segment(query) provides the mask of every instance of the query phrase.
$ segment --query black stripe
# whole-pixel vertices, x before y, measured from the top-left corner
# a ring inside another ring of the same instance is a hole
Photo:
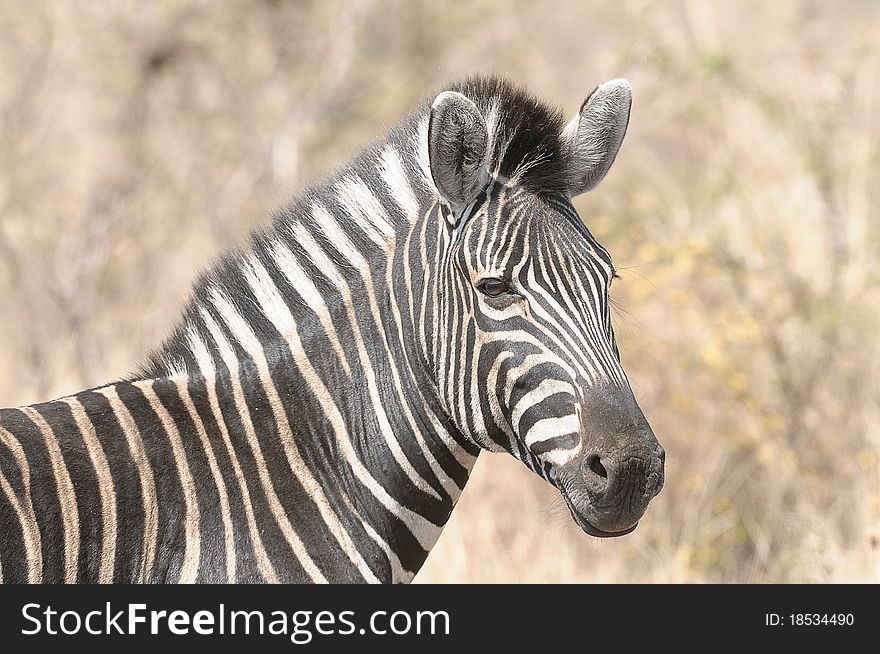
[[[8,498],[6,492],[0,487],[0,561],[4,583],[24,583],[28,581],[27,569],[26,546],[23,526],[14,508],[12,500]],[[0,442],[0,467],[26,517],[27,511],[23,474],[12,452]]]
[[[556,449],[571,449],[578,445],[579,441],[579,436],[575,433],[569,433],[537,442],[531,447],[531,451],[534,455],[539,456]]]
[[[143,494],[138,470],[128,443],[128,439],[117,418],[108,399],[100,393],[88,391],[76,396],[95,428],[96,434],[107,458],[116,497],[117,516],[117,533],[113,583],[133,583],[140,573],[143,550],[144,519]]]
[[[48,452],[43,436],[39,430],[24,413],[16,409],[1,409],[0,414],[0,424],[18,439],[25,453],[31,474],[31,495],[36,518],[41,534],[41,545],[43,560],[43,582],[48,583],[60,583],[64,581],[64,533],[58,491]],[[4,561],[4,576],[6,569],[6,561]]]
[[[95,469],[81,434],[68,405],[63,402],[51,402],[33,406],[32,409],[38,412],[50,426],[58,443],[74,489],[79,522],[79,547],[77,577],[78,583],[98,579],[103,532],[102,507],[102,498]]]
[[[152,385],[153,390],[172,419],[178,431],[185,454],[188,467],[196,488],[196,503],[199,513],[199,526],[201,541],[199,571],[196,579],[197,583],[222,583],[226,578],[225,552],[223,522],[220,501],[220,496],[195,424],[190,416],[174,382],[160,379],[155,381]]]
[[[117,395],[131,414],[142,439],[147,460],[153,471],[158,509],[157,543],[152,573],[148,570],[148,581],[160,583],[177,580],[182,566],[185,548],[185,507],[182,488],[168,435],[159,418],[140,389],[129,383],[116,384]]]
[[[236,564],[236,580],[243,583],[259,581],[260,577],[256,561],[254,543],[252,542],[245,512],[244,499],[231,457],[222,435],[216,416],[213,414],[206,384],[210,383],[215,385],[215,389],[229,389],[231,381],[225,369],[219,367],[216,379],[207,381],[200,379],[190,381],[188,387],[193,404],[204,426],[225,485],[232,522],[233,539],[235,550],[233,554]],[[217,572],[216,576],[225,578],[226,571],[224,560],[222,572]],[[231,400],[228,391],[224,391],[229,402]],[[207,571],[201,570],[199,575],[207,575]]]
[[[554,418],[570,414],[574,404],[574,399],[572,395],[566,392],[561,392],[552,395],[525,410],[520,417],[518,427],[519,433],[524,435],[538,422],[543,419]]]

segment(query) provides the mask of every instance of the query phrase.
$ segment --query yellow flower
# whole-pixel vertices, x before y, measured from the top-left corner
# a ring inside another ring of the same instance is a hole
[[[877,462],[877,458],[876,453],[870,450],[864,449],[856,453],[856,460],[863,470],[868,471],[875,469]]]
[[[721,370],[725,368],[727,364],[727,357],[717,344],[717,343],[706,343],[701,349],[700,354],[702,361],[710,368],[716,370]]]
[[[727,378],[727,382],[730,389],[737,393],[743,393],[748,387],[748,378],[741,372],[732,372]]]

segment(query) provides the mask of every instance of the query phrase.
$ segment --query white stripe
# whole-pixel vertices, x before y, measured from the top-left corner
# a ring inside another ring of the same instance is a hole
[[[499,121],[500,116],[499,111],[499,98],[493,97],[490,102],[487,110],[484,116],[488,137],[487,142],[490,149],[486,158],[488,162],[491,162],[495,156],[495,143],[496,131]],[[500,162],[500,158],[497,160]]]
[[[270,252],[276,264],[309,308],[316,313],[326,309],[324,299],[312,280],[302,268],[288,247],[279,241],[274,241]],[[307,231],[298,223],[293,231],[298,241],[308,255],[313,254],[315,248],[320,249],[318,245]],[[277,326],[281,334],[286,334],[291,328],[295,328],[295,323],[291,314],[288,322]],[[263,266],[255,258],[250,257],[252,264]],[[290,316],[289,309],[283,312]],[[267,280],[271,283],[271,277]]]
[[[533,424],[524,436],[524,440],[529,448],[533,447],[536,443],[541,442],[557,437],[579,432],[580,426],[580,422],[578,416],[574,413],[565,416],[545,418]]]
[[[434,195],[439,195],[433,180],[430,168],[430,161],[428,143],[429,116],[425,115],[419,122],[413,139],[416,151],[416,157],[421,174],[420,179],[426,188]]]
[[[514,383],[529,369],[543,363],[552,363],[558,365],[570,375],[575,378],[575,373],[565,362],[546,351],[538,353],[529,354],[518,364],[507,371],[505,390],[505,404],[510,405]],[[527,343],[541,348],[543,344],[526,332],[514,331],[512,332],[495,332],[491,335],[501,342],[506,342],[511,344],[519,342]]]
[[[25,407],[20,410],[36,425],[44,438],[56,485],[56,494],[62,519],[64,546],[64,583],[71,584],[76,582],[78,571],[80,540],[80,523],[75,488],[72,481],[58,441],[51,427],[41,414],[31,407]]]
[[[368,535],[384,552],[391,568],[392,576],[392,583],[409,583],[416,574],[404,569],[397,555],[384,539],[378,534],[366,520],[360,517],[360,522]],[[356,511],[354,515],[358,515]]]
[[[367,261],[342,230],[336,220],[323,205],[317,203],[312,206],[312,213],[314,220],[329,242],[348,262],[354,269],[361,270],[367,267]]]
[[[381,163],[379,171],[382,178],[388,186],[391,196],[400,207],[409,222],[413,224],[419,213],[419,204],[414,194],[400,157],[396,149],[392,146],[388,146],[383,151],[381,157]]]
[[[580,454],[582,447],[582,441],[579,441],[577,446],[569,449],[554,449],[543,453],[537,456],[537,459],[549,463],[554,466],[559,466],[564,465]]]
[[[238,369],[239,364],[233,348],[215,320],[205,307],[199,307],[200,314],[217,346],[224,364],[231,374],[235,373]]]
[[[216,372],[213,359],[205,343],[193,325],[189,325],[186,331],[186,335],[185,339],[189,350],[194,356],[201,376],[207,379]]]
[[[395,237],[395,230],[388,220],[387,214],[382,206],[362,180],[356,176],[351,176],[338,183],[335,188],[339,200],[343,208],[370,239],[383,248]]]
[[[494,360],[488,374],[486,385],[488,391],[488,401],[492,415],[496,424],[500,426],[507,436],[511,451],[518,458],[522,458],[517,454],[520,450],[517,439],[504,414],[497,392],[499,383],[498,378],[502,365],[514,355],[509,351],[502,350]],[[503,451],[503,446],[483,435],[487,443],[484,447],[490,451]],[[475,369],[473,385],[477,385],[477,374]]]
[[[208,292],[209,299],[220,314],[232,334],[233,338],[240,344],[247,353],[251,354],[262,351],[262,345],[250,326],[239,313],[232,302],[223,291],[216,287],[211,287]]]
[[[523,315],[523,308],[519,302],[515,301],[502,309],[496,309],[490,305],[483,294],[479,292],[477,305],[481,313],[491,320],[498,321],[503,321]],[[488,276],[500,277],[503,275],[497,274]]]
[[[96,432],[95,426],[76,396],[61,400],[68,405],[91,461],[98,484],[102,522],[102,533],[98,583],[103,584],[112,583],[114,574],[117,537],[117,512],[115,487],[107,458]]]
[[[574,389],[570,383],[563,381],[550,378],[545,378],[534,388],[524,394],[513,408],[511,415],[511,421],[515,429],[518,425],[523,413],[552,395],[560,393],[569,393],[572,397],[572,405],[576,400],[576,395]]]

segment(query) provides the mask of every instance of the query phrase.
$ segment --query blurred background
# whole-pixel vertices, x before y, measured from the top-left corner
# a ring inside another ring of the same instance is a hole
[[[632,82],[635,96],[629,133],[611,174],[599,188],[576,202],[585,222],[612,253],[623,278],[614,285],[618,342],[637,397],[668,453],[667,484],[633,535],[605,542],[587,537],[574,525],[556,492],[508,456],[483,454],[455,512],[417,582],[880,582],[880,183],[880,4],[873,2],[649,2],[640,0],[481,2],[337,1],[1,1],[0,15],[0,406],[45,401],[131,372],[174,322],[197,272],[310,182],[316,181],[452,77],[475,72],[501,72],[573,114],[596,83],[622,75]]]

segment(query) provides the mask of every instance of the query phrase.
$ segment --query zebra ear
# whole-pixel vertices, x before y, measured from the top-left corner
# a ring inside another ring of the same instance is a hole
[[[453,214],[450,221],[454,222],[461,213],[480,193],[488,183],[488,174],[486,162],[488,135],[485,120],[476,105],[467,97],[457,92],[445,91],[437,96],[431,107],[428,130],[429,166],[434,183],[443,199],[449,204]]]
[[[632,88],[626,79],[616,79],[600,85],[585,99],[578,115],[568,124],[563,133],[563,139],[568,150],[568,163],[570,172],[569,193],[574,196],[592,189],[603,179],[615,159],[627,129],[632,99]]]

